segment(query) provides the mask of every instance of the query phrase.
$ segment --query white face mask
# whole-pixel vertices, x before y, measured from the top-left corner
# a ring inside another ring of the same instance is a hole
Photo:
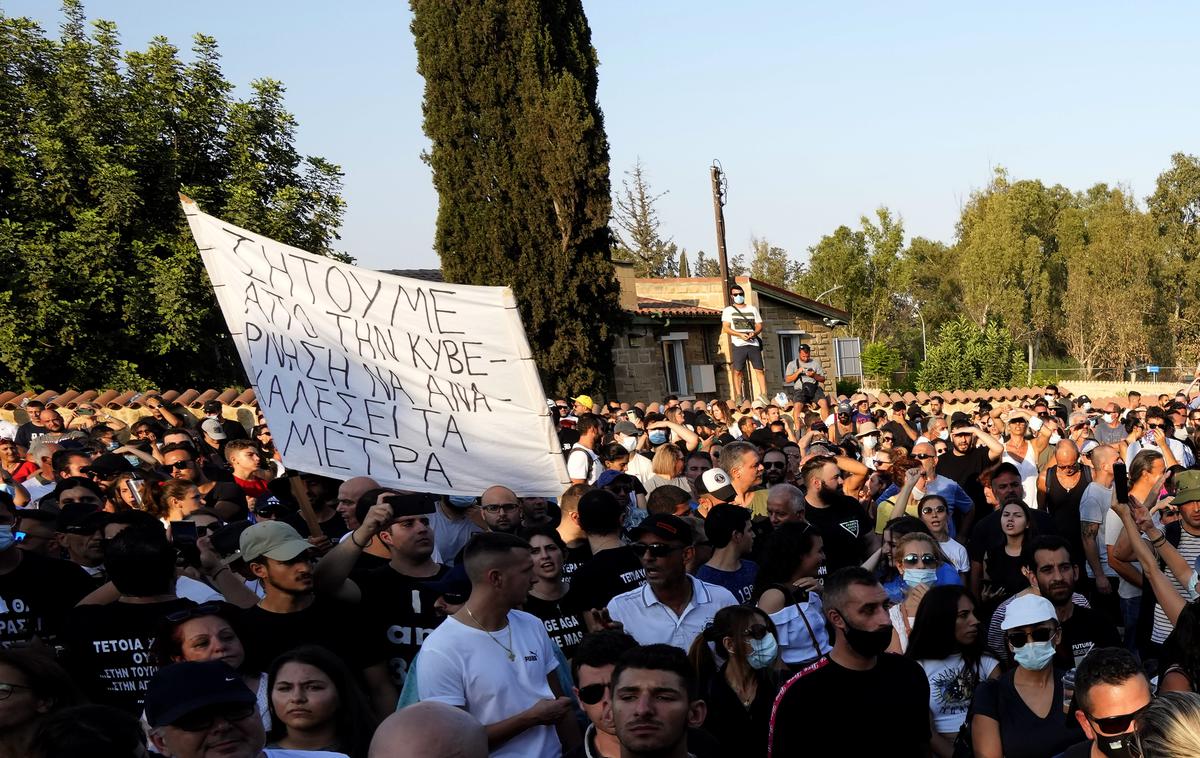
[[[625,436],[620,441],[621,446],[628,451],[632,452],[637,446],[638,441],[637,437],[631,436]]]
[[[1055,445],[1062,440],[1061,436],[1057,433],[1053,433],[1050,437],[1048,441],[1050,445]]]
[[[868,435],[868,436],[861,438],[861,442],[863,449],[870,450],[876,447],[878,440],[876,437]]]
[[[1115,419],[1115,414],[1107,413],[1102,416],[1104,423],[1111,425]]]
[[[1043,422],[1041,418],[1035,415],[1031,417],[1028,421],[1028,426],[1030,430],[1036,433],[1042,428]]]
[[[1188,435],[1186,428],[1176,428],[1173,433],[1174,438],[1180,441],[1186,440]]]
[[[948,430],[943,430],[938,433],[937,437],[942,440],[945,441],[949,439],[949,434]]]
[[[1091,410],[1092,406],[1093,405],[1089,402],[1085,402],[1081,405],[1082,409],[1086,411]]]
[[[745,299],[743,295],[733,295],[733,302],[740,305],[744,303]]]

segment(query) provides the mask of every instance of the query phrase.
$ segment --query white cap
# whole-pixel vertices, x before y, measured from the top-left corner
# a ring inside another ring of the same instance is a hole
[[[1001,630],[1005,631],[1018,627],[1034,625],[1056,619],[1056,612],[1050,601],[1043,597],[1032,593],[1017,597],[1007,604],[1005,619],[1001,622]]]
[[[227,435],[222,425],[220,420],[214,418],[210,418],[203,421],[201,425],[202,430],[206,435],[214,440],[220,441],[227,439]]]

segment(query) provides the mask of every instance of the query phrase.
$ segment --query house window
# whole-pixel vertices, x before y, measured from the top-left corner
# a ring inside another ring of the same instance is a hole
[[[779,367],[781,380],[786,383],[786,368],[788,363],[797,358],[799,347],[810,336],[804,331],[779,331],[778,334],[780,353],[780,363]]]
[[[682,397],[689,394],[687,379],[687,369],[684,352],[684,346],[687,339],[687,332],[682,333],[671,333],[661,337],[664,370],[668,393]]]

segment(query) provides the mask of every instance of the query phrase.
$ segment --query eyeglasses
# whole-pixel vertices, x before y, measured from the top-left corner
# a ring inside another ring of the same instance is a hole
[[[0,682],[0,701],[8,699],[16,689],[23,689],[32,690],[32,687],[16,684]]]
[[[222,603],[210,601],[166,615],[165,619],[168,623],[175,624],[180,624],[191,619],[205,616],[216,615],[222,611],[223,605]]]
[[[1010,645],[1015,648],[1021,648],[1029,641],[1041,643],[1050,641],[1053,637],[1056,631],[1055,629],[1046,627],[1040,627],[1028,632],[1014,632],[1007,635],[1007,639]]]
[[[774,470],[772,469],[785,470],[786,468],[786,462],[770,462],[768,463],[761,463],[762,467],[766,470]]]
[[[924,453],[914,453],[911,457],[917,460],[926,460],[931,459],[936,457],[936,454]]]
[[[919,561],[927,565],[936,565],[940,563],[940,559],[932,553],[918,554],[913,553],[903,556],[902,561],[906,566],[916,566]]]
[[[189,470],[194,462],[190,460],[186,460],[165,465],[172,470]]]
[[[591,705],[595,705],[603,699],[604,694],[608,687],[608,683],[597,683],[578,688],[578,693],[580,701],[584,704]]]
[[[657,558],[664,558],[670,555],[674,552],[685,549],[682,545],[675,545],[664,543],[644,543],[636,542],[629,545],[637,557],[641,558],[649,553],[650,557]]]
[[[175,721],[171,726],[189,732],[200,732],[210,729],[218,717],[230,723],[242,721],[255,715],[257,711],[255,703],[237,703],[220,705],[184,715]]]
[[[486,513],[494,515],[502,512],[512,512],[517,511],[521,506],[517,503],[504,503],[502,504],[498,504],[480,505],[479,507]]]
[[[627,485],[621,485],[617,486],[611,486],[605,487],[606,490],[615,494],[623,494],[627,495],[635,491],[633,488]]]
[[[945,514],[948,509],[944,506],[928,506],[921,508],[921,515]]]
[[[886,442],[890,442],[894,441],[894,436],[890,435],[882,435],[880,440]]]
[[[1131,713],[1103,718],[1096,718],[1085,712],[1088,718],[1098,729],[1101,734],[1110,735],[1117,735],[1125,733],[1129,728],[1132,722],[1140,718],[1149,706],[1148,704]]]
[[[748,637],[755,640],[761,640],[767,635],[768,629],[766,625],[760,624],[753,624],[745,630],[744,634]]]

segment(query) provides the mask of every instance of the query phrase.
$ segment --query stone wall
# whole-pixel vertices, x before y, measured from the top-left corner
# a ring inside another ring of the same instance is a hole
[[[720,278],[693,277],[688,278],[636,279],[636,295],[643,297],[683,302],[717,310],[724,309],[724,290]]]
[[[684,343],[684,356],[689,386],[689,394],[707,400],[728,396],[728,382],[725,373],[725,360],[718,354],[719,328],[702,325],[677,325],[665,329],[648,325],[634,325],[628,333],[620,334],[614,344],[613,359],[614,397],[622,401],[659,401],[668,393],[661,337],[666,332],[687,332],[688,338]],[[691,366],[713,363],[717,386],[717,393],[696,393],[691,387]],[[631,346],[630,334],[645,335],[634,339],[638,346]]]
[[[768,394],[772,396],[781,390],[788,389],[782,379],[782,369],[795,355],[781,356],[779,332],[800,330],[806,332],[807,336],[801,339],[812,347],[812,355],[820,361],[826,377],[825,392],[831,396],[836,395],[835,365],[832,340],[830,330],[814,315],[768,297],[753,297],[764,320],[763,342],[764,346],[764,363],[768,388]]]

